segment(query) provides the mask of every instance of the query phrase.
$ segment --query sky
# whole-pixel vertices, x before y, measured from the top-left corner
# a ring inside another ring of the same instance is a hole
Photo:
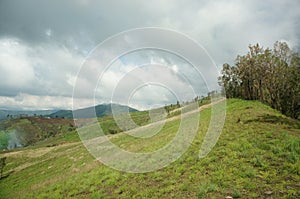
[[[102,62],[101,56],[94,60],[95,50],[102,43],[113,36],[125,31],[147,27],[154,27],[171,30],[183,34],[197,42],[205,51],[212,62],[201,69],[205,72],[214,68],[217,72],[221,69],[223,62],[233,64],[237,55],[246,54],[248,45],[258,43],[264,47],[272,47],[275,41],[285,41],[293,49],[299,52],[300,46],[300,0],[248,0],[216,0],[212,1],[202,0],[155,0],[151,1],[129,0],[94,1],[88,0],[22,0],[0,0],[0,109],[28,110],[47,109],[67,109],[87,107],[95,104],[112,102],[126,104],[139,109],[148,109],[153,107],[176,102],[176,100],[185,101],[191,99],[196,95],[204,95],[215,87],[205,88],[206,82],[215,81],[215,75],[201,77],[196,75],[192,64],[179,55],[155,49],[143,49],[120,56],[110,63],[109,67],[102,76],[95,71],[100,71]],[[130,35],[120,43],[114,43],[114,48],[124,47],[139,41],[134,35]],[[185,47],[192,55],[194,48]],[[79,88],[75,96],[73,90]],[[74,101],[79,102],[74,108]],[[110,54],[109,49],[104,53]]]

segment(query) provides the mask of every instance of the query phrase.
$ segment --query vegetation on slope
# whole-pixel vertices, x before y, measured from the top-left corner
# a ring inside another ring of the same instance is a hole
[[[51,138],[57,136],[62,135],[68,132],[75,132],[74,123],[72,119],[66,119],[56,118],[50,119],[42,117],[25,117],[21,118],[17,118],[5,121],[0,124],[0,150],[5,149],[12,149],[32,145],[39,141]]]
[[[45,143],[17,151],[0,154],[7,157],[7,164],[4,170],[4,177],[0,182],[0,198],[142,198],[224,198],[229,195],[235,198],[299,198],[300,166],[299,156],[300,150],[300,122],[286,117],[263,104],[255,101],[246,101],[233,99],[227,101],[227,114],[225,126],[217,144],[205,159],[198,159],[198,153],[210,120],[210,109],[202,111],[199,131],[189,150],[177,161],[159,171],[141,174],[132,174],[116,171],[94,160],[74,135],[70,137],[69,142],[51,147],[45,147]],[[121,133],[117,136],[112,137],[113,142],[125,149],[133,151],[152,151],[170,141],[179,124],[179,119],[168,122],[156,138],[143,139],[141,143],[138,139]],[[58,141],[49,139],[48,146]]]

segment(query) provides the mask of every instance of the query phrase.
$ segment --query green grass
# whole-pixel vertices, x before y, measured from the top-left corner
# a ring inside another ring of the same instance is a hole
[[[136,126],[127,125],[129,124],[127,123],[123,124],[123,128],[120,128],[113,118],[113,116],[106,116],[98,118],[99,123],[101,126],[103,133],[107,135],[110,134],[114,134],[129,130],[134,128],[137,126],[142,126],[146,125],[151,123],[151,118],[149,112],[150,111],[140,111],[138,112],[130,112],[130,116],[132,120],[136,125]],[[160,108],[152,110],[154,112],[154,116],[155,118],[155,113],[159,114],[162,110],[161,109],[165,110],[166,114],[166,118],[170,118],[181,114],[180,106],[176,104],[172,104],[167,106]],[[200,99],[198,102],[199,106],[205,105],[210,103],[210,98],[206,97],[207,98]],[[188,102],[184,105],[188,105],[189,103]]]
[[[133,127],[125,124],[124,127],[124,129],[121,129],[116,123],[113,117],[114,116],[104,116],[106,117],[102,117],[98,118],[99,123],[101,126],[103,133],[107,135],[109,134],[113,134],[120,133],[120,132],[132,129]],[[142,126],[150,123],[150,120],[149,111],[142,111],[140,112],[131,112],[130,114],[131,118],[137,126]]]
[[[201,159],[197,157],[210,120],[210,109],[203,110],[200,114],[199,130],[190,148],[176,161],[168,166],[157,171],[141,174],[132,174],[114,170],[94,160],[78,140],[75,132],[70,132],[64,136],[56,137],[38,143],[34,146],[8,153],[2,153],[1,156],[7,156],[7,164],[4,170],[4,178],[0,180],[0,198],[223,198],[230,196],[237,198],[300,198],[300,163],[299,159],[300,147],[300,122],[286,117],[265,105],[258,102],[233,99],[227,101],[227,113],[225,125],[221,135],[216,145],[206,158]],[[167,123],[161,131],[153,137],[145,139],[134,138],[122,133],[112,137],[112,142],[127,150],[134,151],[154,151],[168,143],[174,137],[180,122],[176,120]],[[147,117],[141,119],[144,113],[140,113],[140,122]]]

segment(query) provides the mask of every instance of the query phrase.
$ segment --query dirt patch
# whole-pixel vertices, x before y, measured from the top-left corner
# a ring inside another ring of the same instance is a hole
[[[34,149],[25,149],[21,151],[16,151],[8,152],[1,154],[1,157],[12,157],[16,158],[22,156],[22,157],[37,158],[42,156],[48,153],[53,150],[68,146],[77,145],[81,143],[79,142],[75,142],[71,143],[65,143],[58,145],[50,147],[45,147]]]

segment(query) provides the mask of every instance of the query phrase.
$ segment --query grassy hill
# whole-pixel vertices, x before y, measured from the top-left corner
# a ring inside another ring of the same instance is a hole
[[[300,198],[300,162],[299,158],[300,148],[300,122],[286,117],[267,106],[255,101],[246,101],[235,99],[227,100],[227,113],[225,125],[217,144],[205,159],[198,159],[198,153],[210,121],[210,109],[203,110],[200,114],[199,130],[189,150],[179,159],[170,165],[155,172],[140,174],[133,174],[116,171],[96,161],[87,151],[79,140],[76,133],[72,131],[48,139],[26,148],[0,154],[7,158],[7,164],[4,169],[4,176],[0,181],[0,198],[224,198],[228,196],[235,198]],[[143,139],[134,138],[123,133],[109,136],[111,141],[126,150],[144,152],[154,151],[169,142],[175,134],[180,124],[180,119],[175,119],[168,122],[160,132],[151,138]],[[139,112],[140,116],[136,118],[138,121],[147,120],[147,112]],[[110,127],[111,118],[107,117],[105,123]]]

